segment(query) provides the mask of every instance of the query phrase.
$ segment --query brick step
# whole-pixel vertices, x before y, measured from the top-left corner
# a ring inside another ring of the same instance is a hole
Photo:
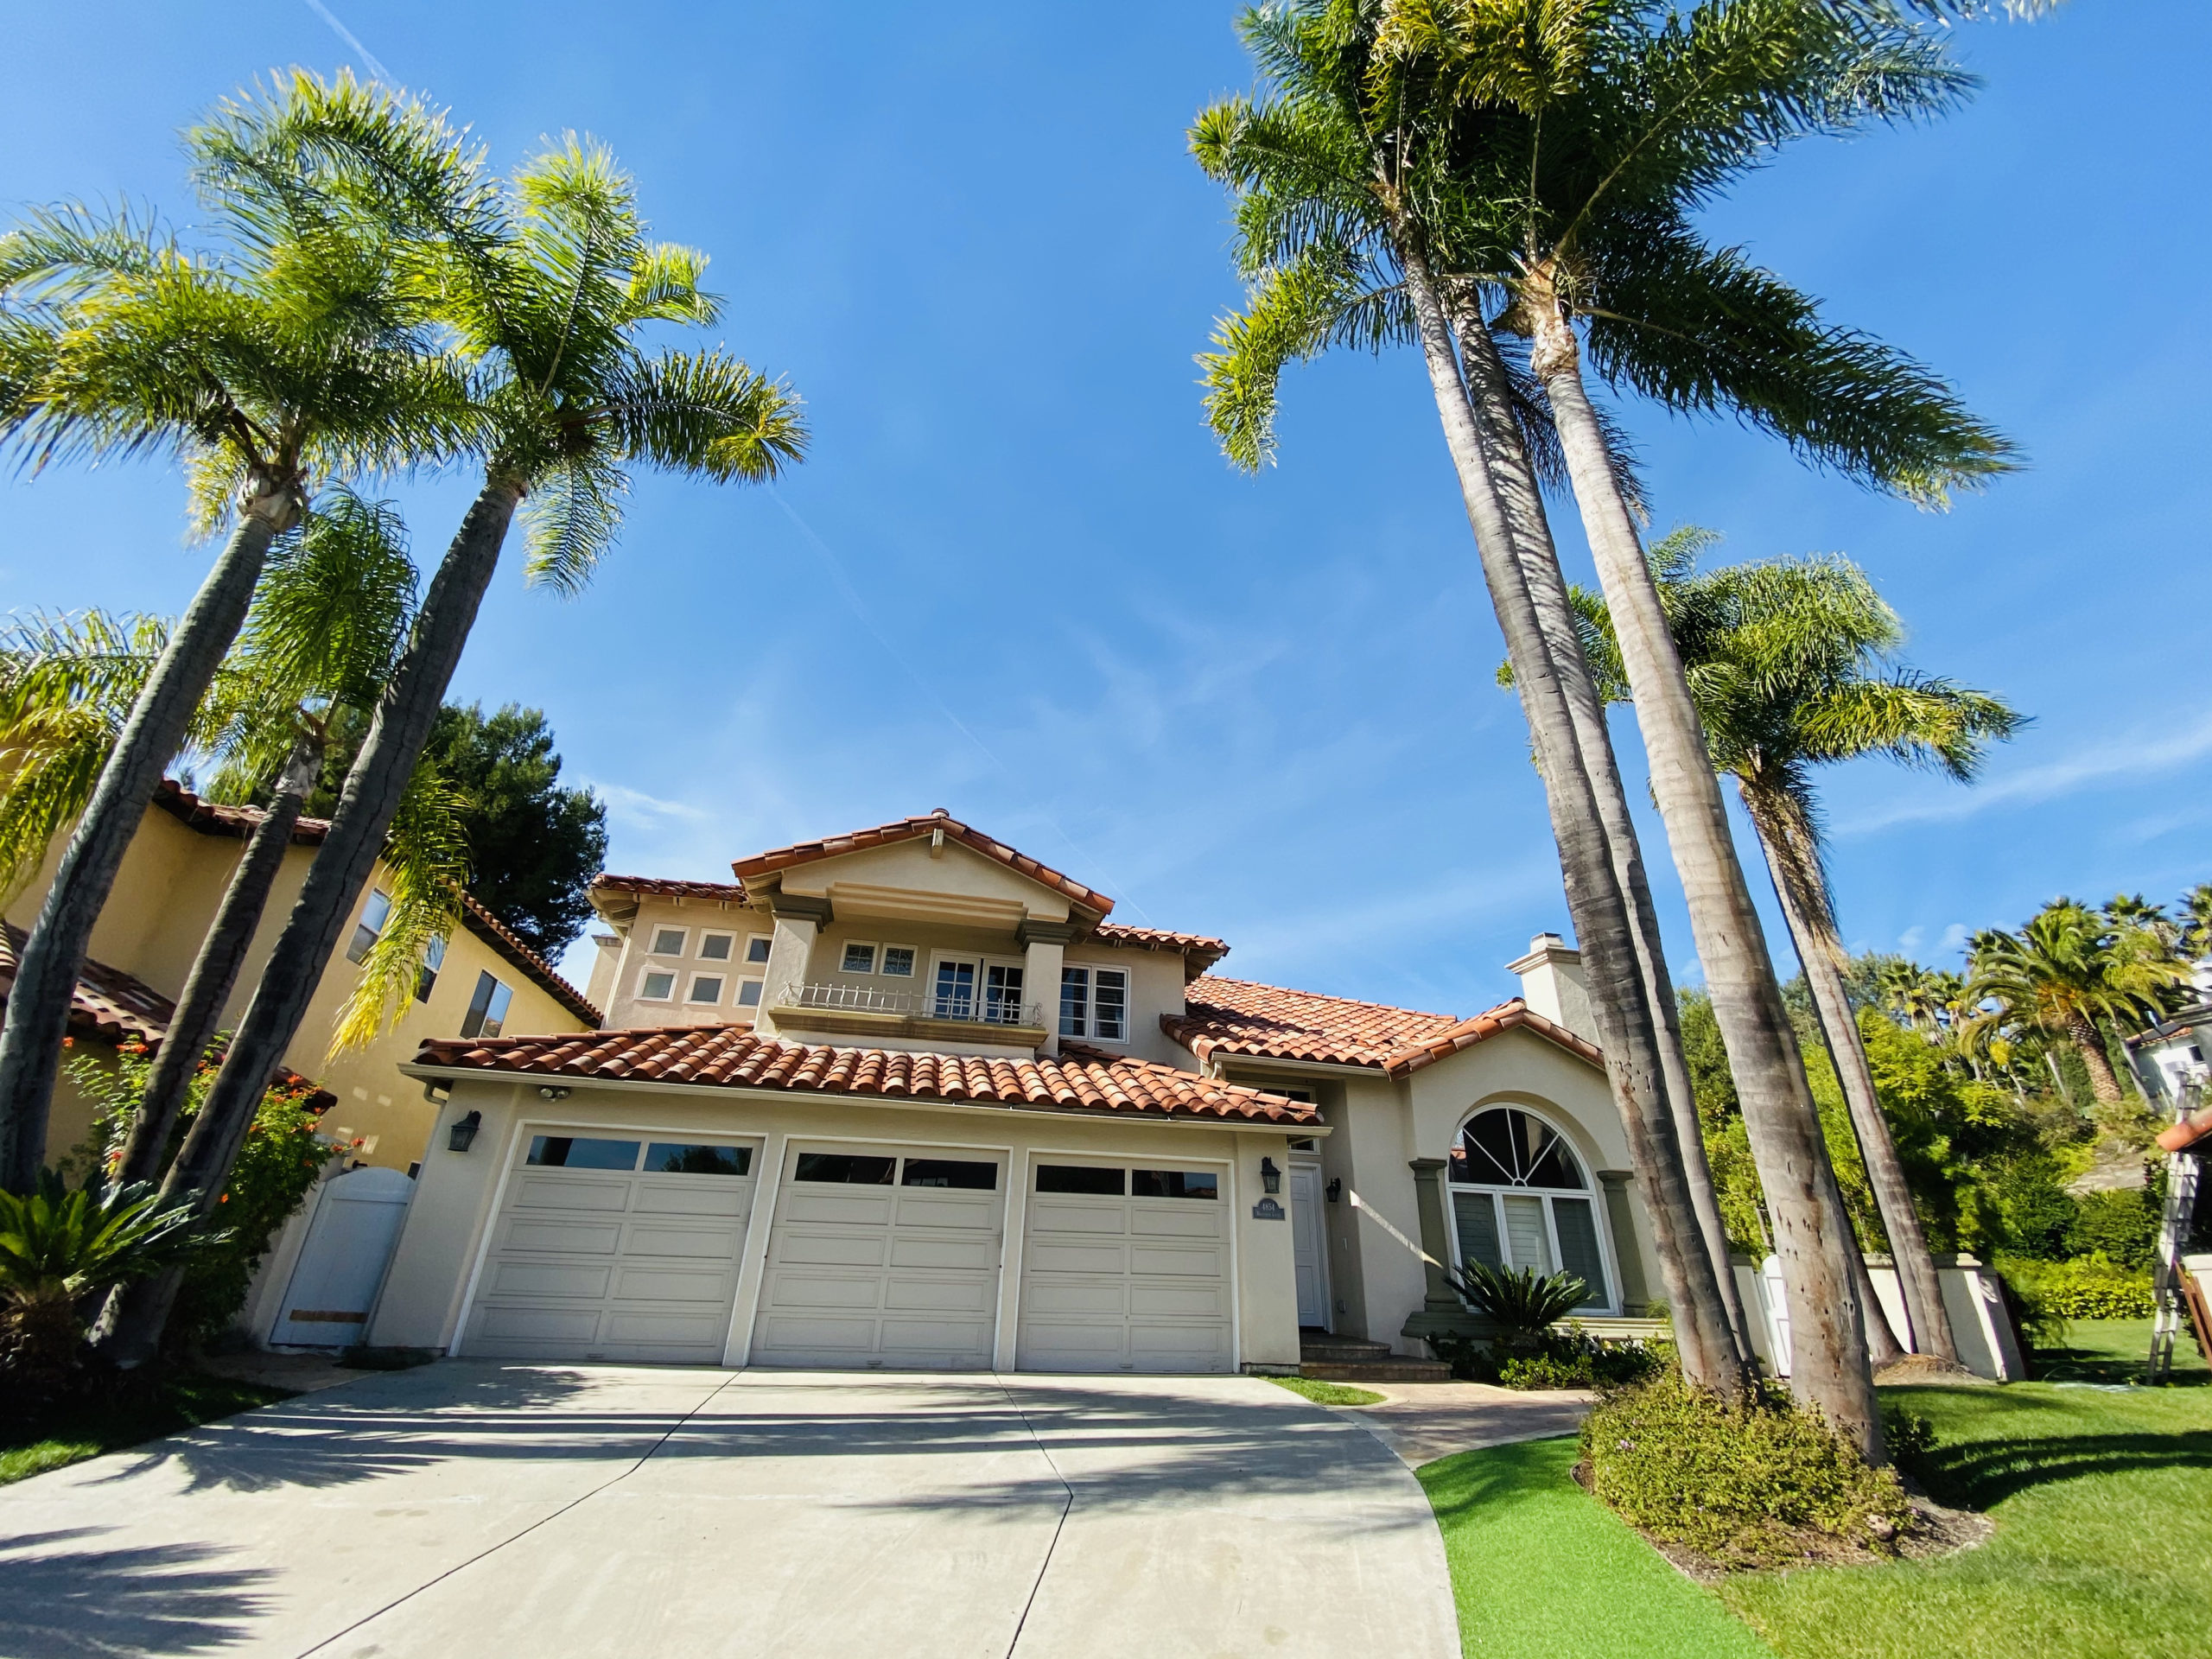
[[[1395,1357],[1387,1358],[1350,1361],[1306,1360],[1300,1365],[1300,1376],[1319,1380],[1351,1382],[1437,1382],[1451,1381],[1451,1367],[1443,1362]]]
[[[1386,1343],[1317,1333],[1302,1333],[1300,1339],[1301,1355],[1318,1359],[1363,1359],[1389,1357],[1391,1350]]]

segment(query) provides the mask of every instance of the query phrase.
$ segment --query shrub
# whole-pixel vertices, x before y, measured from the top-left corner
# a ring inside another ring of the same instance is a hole
[[[1565,1271],[1542,1275],[1533,1268],[1498,1268],[1478,1262],[1470,1263],[1452,1278],[1462,1294],[1503,1328],[1502,1345],[1530,1351],[1538,1349],[1550,1326],[1570,1313],[1588,1297],[1588,1287],[1581,1278]]]
[[[1456,1333],[1438,1333],[1423,1338],[1437,1358],[1450,1365],[1453,1378],[1459,1381],[1496,1383],[1500,1380],[1499,1367],[1488,1343],[1471,1336]]]
[[[2099,1251],[2063,1262],[2049,1262],[2022,1257],[2005,1257],[1999,1264],[2000,1273],[2021,1296],[2042,1314],[2042,1325],[2076,1319],[2133,1319],[2151,1317],[2156,1310],[2150,1274],[2125,1267]],[[2051,1338],[2038,1330],[2037,1339],[2047,1343]]]
[[[2158,1201],[2147,1188],[2088,1192],[2075,1199],[2075,1212],[2067,1230],[2068,1255],[2076,1256],[2100,1254],[2127,1268],[2148,1272],[2155,1260],[2161,1218]]]
[[[1868,1468],[1851,1444],[1818,1416],[1763,1385],[1731,1400],[1694,1387],[1671,1370],[1603,1398],[1584,1425],[1581,1444],[1593,1492],[1627,1520],[1656,1538],[1682,1545],[1725,1564],[1751,1566],[1802,1560],[1823,1540],[1884,1553],[1912,1520],[1908,1500],[1893,1471]]]
[[[1603,1342],[1573,1325],[1565,1332],[1547,1333],[1537,1353],[1503,1358],[1498,1368],[1498,1381],[1509,1388],[1529,1389],[1617,1388],[1640,1382],[1657,1374],[1669,1362],[1663,1345]]]

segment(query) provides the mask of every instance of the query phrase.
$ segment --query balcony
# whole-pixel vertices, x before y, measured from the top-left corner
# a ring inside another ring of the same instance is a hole
[[[779,1028],[852,1035],[918,1039],[959,1048],[977,1044],[1034,1050],[1047,1036],[1042,1005],[1016,1001],[992,991],[889,992],[873,988],[830,983],[813,983],[784,988],[768,1012]]]

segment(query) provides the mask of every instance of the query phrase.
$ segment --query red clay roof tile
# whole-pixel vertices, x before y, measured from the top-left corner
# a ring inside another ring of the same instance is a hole
[[[938,831],[1067,897],[1071,901],[1102,916],[1113,909],[1113,899],[958,821],[940,810],[831,837],[772,849],[734,861],[733,870],[742,880],[749,880],[844,854],[929,836]]]
[[[1533,1012],[1517,997],[1468,1020],[1210,976],[1192,983],[1184,1015],[1162,1015],[1161,1030],[1203,1062],[1216,1053],[1373,1067],[1400,1077],[1516,1026],[1523,1026],[1593,1064],[1602,1065],[1602,1054],[1592,1044]]]
[[[1195,979],[1230,952],[1226,942],[1211,937],[1128,925],[1102,921],[1091,930],[1090,938],[1105,946],[1179,953],[1185,957],[1186,979]]]
[[[594,894],[603,892],[647,896],[700,899],[741,905],[747,899],[742,883],[725,883],[629,876],[603,873],[594,879],[590,891]]]

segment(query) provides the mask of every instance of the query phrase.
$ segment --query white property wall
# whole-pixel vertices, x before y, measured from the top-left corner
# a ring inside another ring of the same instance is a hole
[[[2027,1373],[1993,1271],[1970,1255],[1937,1256],[1938,1277],[1961,1363],[1977,1375],[1995,1381],[2021,1380]],[[1777,1258],[1770,1256],[1757,1269],[1744,1257],[1735,1258],[1738,1283],[1751,1325],[1754,1349],[1772,1376],[1786,1376],[1790,1373],[1786,1347],[1789,1322]],[[1896,1271],[1883,1257],[1870,1257],[1869,1273],[1892,1331],[1901,1336],[1908,1327]]]
[[[607,1132],[761,1137],[766,1142],[761,1168],[779,1169],[786,1140],[846,1139],[903,1145],[930,1144],[1003,1150],[1022,1178],[1010,1179],[998,1342],[1000,1364],[1011,1368],[1020,1287],[1021,1204],[1033,1153],[1221,1164],[1235,1260],[1237,1362],[1245,1366],[1294,1367],[1299,1360],[1294,1263],[1289,1221],[1255,1218],[1251,1211],[1262,1195],[1262,1159],[1287,1167],[1290,1131],[1236,1131],[1191,1120],[1128,1120],[1005,1108],[661,1084],[576,1084],[566,1099],[546,1102],[533,1082],[493,1077],[457,1081],[442,1111],[399,1247],[370,1329],[372,1345],[447,1351],[455,1341],[506,1173],[524,1134]],[[726,1360],[740,1364],[750,1347],[750,1309],[757,1302],[772,1204],[763,1202],[751,1224]],[[448,1128],[472,1110],[481,1112],[481,1126],[467,1154],[446,1150]]]

